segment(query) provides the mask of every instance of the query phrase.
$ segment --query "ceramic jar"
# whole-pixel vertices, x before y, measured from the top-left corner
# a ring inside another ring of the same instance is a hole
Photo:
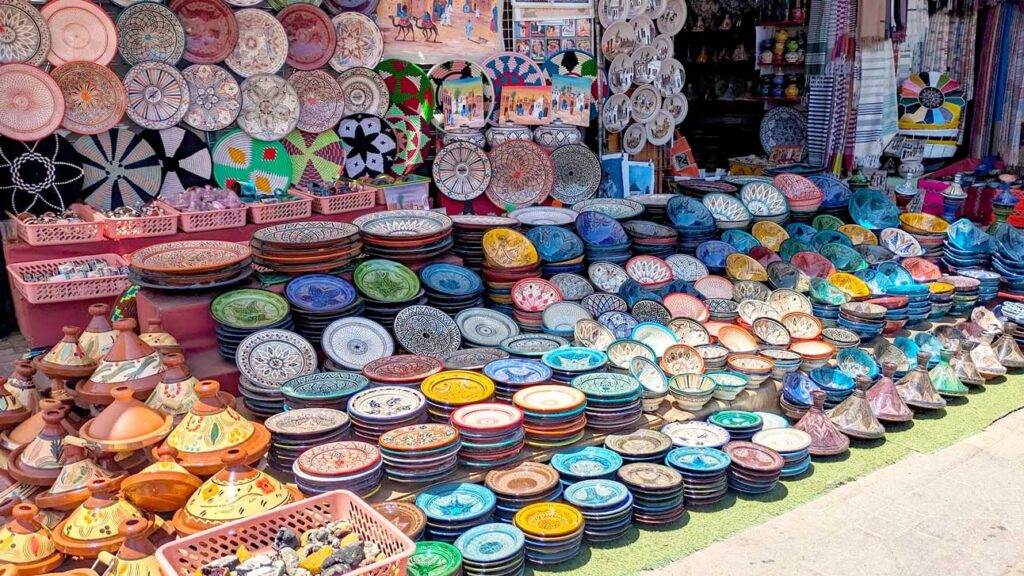
[[[559,120],[556,120],[550,124],[537,127],[533,133],[534,142],[550,151],[559,147],[570,144],[577,144],[581,142],[582,138],[581,132],[577,127],[563,123]]]
[[[513,140],[533,140],[532,132],[529,127],[519,125],[509,122],[502,125],[490,127],[486,133],[486,140],[488,145],[493,148],[505,142]]]
[[[117,331],[113,329],[109,320],[110,307],[105,304],[94,304],[89,307],[88,311],[91,316],[91,320],[79,338],[79,342],[86,354],[95,362],[99,362],[111,348],[117,337]]]
[[[88,558],[95,558],[102,552],[112,553],[117,551],[125,541],[125,537],[119,533],[119,527],[126,519],[147,519],[146,514],[118,495],[121,479],[96,479],[89,482],[90,497],[56,526],[53,532],[53,538],[57,549],[66,554]],[[147,535],[155,531],[155,527],[150,524]]]
[[[76,393],[79,400],[86,403],[105,405],[113,401],[110,391],[119,385],[127,385],[132,388],[134,396],[140,400],[145,400],[162,379],[165,369],[158,352],[135,334],[136,323],[135,319],[125,319],[114,322],[114,327],[118,332],[118,336],[111,348],[99,363],[89,379],[76,388]]]
[[[444,147],[456,142],[467,142],[476,146],[482,149],[487,143],[487,139],[482,131],[473,129],[460,129],[458,130],[450,130],[445,132],[442,140]]]
[[[140,508],[151,512],[162,513],[173,512],[183,507],[187,501],[201,484],[202,480],[190,473],[176,461],[178,452],[172,447],[165,445],[158,449],[158,461],[148,466],[139,472],[125,479],[122,483],[122,493],[127,499]]]
[[[36,519],[38,508],[30,504],[18,504],[12,510],[14,519],[0,529],[0,565],[9,564],[15,566],[18,576],[29,576],[46,573],[55,569],[63,560],[63,555],[56,549],[49,530]]]

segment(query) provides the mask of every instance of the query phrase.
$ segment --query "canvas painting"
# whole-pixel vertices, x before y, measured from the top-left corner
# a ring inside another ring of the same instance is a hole
[[[649,195],[655,193],[655,175],[654,166],[652,162],[628,161],[628,185],[626,197],[645,195]]]
[[[376,19],[384,38],[383,58],[397,58],[420,64],[430,65],[453,59],[465,59],[479,62],[494,52],[504,51],[501,21],[504,0],[381,0],[376,9]]]
[[[499,120],[502,124],[509,122],[525,125],[540,125],[549,123],[551,118],[551,106],[552,86],[509,86],[502,89],[501,96]]]
[[[580,126],[588,127],[590,122],[591,96],[591,87],[593,79],[585,77],[573,77],[554,74],[552,78],[551,90],[552,94],[552,118],[560,120],[564,123]]]
[[[625,194],[628,183],[627,162],[626,155],[622,153],[615,153],[601,156],[602,176],[598,196],[605,198],[614,198],[621,199],[625,198]]]
[[[462,128],[480,128],[484,126],[484,101],[483,84],[480,78],[463,78],[444,81],[440,94],[441,106],[445,116],[444,121],[445,129]]]

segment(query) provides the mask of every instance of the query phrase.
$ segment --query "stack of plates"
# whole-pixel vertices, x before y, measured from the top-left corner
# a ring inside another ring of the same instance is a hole
[[[644,210],[643,214],[645,218],[660,223],[668,223],[666,207],[669,202],[676,194],[650,194],[648,195],[637,195],[630,198],[643,206]]]
[[[698,245],[717,236],[717,227],[713,216],[700,200],[690,197],[676,196],[667,203],[667,216],[678,233],[677,253],[693,255]]]
[[[381,454],[377,446],[357,441],[340,441],[315,446],[302,452],[293,463],[292,472],[301,491],[308,496],[316,495],[339,489],[348,490],[364,498],[377,492],[383,478],[383,472]]]
[[[727,410],[715,413],[708,417],[707,421],[728,431],[730,436],[731,440],[749,440],[755,434],[762,429],[763,423],[761,417],[752,412],[733,410]]]
[[[137,250],[128,257],[129,265],[128,277],[133,283],[148,288],[171,291],[202,291],[235,284],[252,275],[253,254],[249,247],[232,242],[209,240],[169,242],[151,245]]]
[[[453,254],[462,258],[465,267],[478,271],[484,266],[484,256],[482,246],[483,235],[490,229],[496,227],[508,228],[516,231],[520,230],[521,225],[517,219],[500,216],[484,216],[462,214],[452,216],[454,245],[451,251]]]
[[[701,421],[692,420],[683,422],[669,422],[659,430],[672,440],[673,446],[680,447],[699,447],[720,448],[730,441],[730,433],[720,426]]]
[[[496,495],[485,487],[470,483],[445,483],[425,489],[416,498],[415,504],[423,510],[427,518],[426,534],[429,539],[449,542],[453,542],[466,531],[476,526],[489,523],[493,516],[496,505]]]
[[[724,452],[730,456],[731,462],[729,467],[728,482],[729,486],[738,492],[750,494],[762,494],[772,491],[777,483],[781,472],[785,465],[785,459],[775,451],[762,445],[744,441],[732,441],[723,448]]]
[[[576,221],[576,230],[583,241],[586,254],[586,258],[589,263],[600,262],[608,262],[622,265],[632,257],[630,250],[632,242],[622,225],[614,218],[596,210],[588,210],[580,213]]]
[[[525,507],[515,514],[513,522],[524,533],[526,544],[526,557],[529,562],[536,565],[545,565],[558,564],[576,557],[582,543],[584,532],[584,518],[580,511],[570,505],[561,503],[537,503]]]
[[[283,472],[290,472],[295,459],[307,448],[339,440],[348,434],[350,427],[350,419],[344,411],[327,408],[303,408],[275,414],[266,420],[265,424],[272,436],[267,459],[268,466]]]
[[[467,576],[510,576],[522,574],[525,566],[525,538],[523,532],[517,527],[499,523],[488,523],[470,529],[457,538],[454,544],[462,556],[462,571]]]
[[[550,463],[559,473],[561,483],[566,487],[578,482],[591,479],[613,479],[617,471],[623,464],[623,460],[617,453],[605,448],[591,446],[573,449],[557,453],[552,456]]]
[[[210,305],[211,314],[217,323],[215,330],[219,355],[230,361],[235,361],[237,348],[241,341],[253,333],[263,329],[273,329],[294,330],[289,303],[282,296],[266,290],[256,289],[240,289],[226,292],[215,298]]]
[[[569,504],[576,507],[584,517],[584,535],[589,542],[602,542],[617,539],[626,533],[632,526],[633,514],[633,496],[626,486],[614,480],[594,479],[576,483],[565,489],[563,499]]]
[[[462,565],[463,560],[461,554],[457,548],[451,544],[445,542],[429,541],[419,541],[413,539],[416,543],[415,552],[409,557],[407,575],[412,576],[462,576],[463,572]],[[384,510],[379,510],[378,506],[392,504],[390,503],[372,505],[376,510],[390,520]]]
[[[648,525],[656,525],[669,524],[677,521],[685,514],[684,501],[684,487],[683,478],[680,473],[664,465],[652,463],[635,463],[624,465],[618,472],[618,479],[629,488],[634,498],[634,518],[636,522]]]
[[[991,262],[993,257],[992,253],[980,247],[974,247],[970,249],[959,248],[948,239],[942,245],[942,262],[951,269],[958,270],[965,268],[979,268],[986,269],[990,268]]]
[[[641,399],[643,389],[638,380],[630,375],[606,372],[586,374],[574,377],[571,383],[572,387],[584,393],[587,400],[586,409],[587,427],[598,432],[605,433],[634,429],[643,416]]]
[[[373,504],[370,506],[392,524],[397,527],[408,537],[415,542],[420,541],[426,526],[426,518],[422,511],[411,502],[397,501],[386,501]],[[437,576],[458,576],[460,559],[449,565],[449,570],[445,572],[439,572]],[[423,549],[418,543],[417,551],[409,562],[411,570],[416,563],[415,557],[421,554]],[[446,543],[434,542],[428,544],[427,548],[434,547],[440,548],[452,546]],[[448,552],[458,556],[458,551],[452,548]]]
[[[964,315],[970,312],[977,304],[981,295],[981,281],[975,278],[964,276],[943,276],[938,280],[941,282],[954,285],[953,305],[950,310],[950,315]]]
[[[324,331],[334,320],[345,317],[362,315],[363,309],[363,300],[357,294],[353,285],[344,279],[325,274],[310,274],[295,277],[286,284],[284,294],[290,305],[297,332],[315,345],[319,345]]]
[[[953,305],[953,298],[956,291],[952,285],[941,282],[936,282],[929,285],[930,293],[929,299],[931,306],[931,311],[929,315],[929,320],[939,320],[945,317]]]
[[[728,489],[727,476],[731,459],[725,452],[714,448],[683,447],[674,449],[666,456],[665,463],[683,475],[684,497],[688,506],[707,506],[718,502],[724,497]]]
[[[522,426],[524,418],[522,411],[515,407],[496,403],[478,403],[457,409],[451,415],[451,423],[460,432],[462,439],[462,448],[459,454],[460,463],[473,467],[491,467],[500,466],[515,461],[525,444],[525,433]]]
[[[242,375],[239,375],[238,389],[246,408],[257,418],[263,420],[283,411],[284,399],[279,388],[264,386],[253,382]]]
[[[780,478],[789,478],[799,476],[808,470],[811,464],[811,458],[809,450],[812,440],[811,436],[802,430],[792,427],[763,430],[755,435],[751,442],[763,446],[778,452],[785,462],[784,466],[780,473]]]
[[[542,362],[552,370],[552,381],[568,384],[576,377],[585,374],[602,371],[608,362],[608,358],[605,353],[597,350],[581,347],[569,346],[555,349],[545,353],[541,358]]]
[[[513,307],[513,317],[523,332],[537,333],[542,331],[543,319],[543,312],[551,305],[563,300],[563,295],[557,286],[546,280],[539,278],[526,278],[515,283],[511,290],[511,296]]]
[[[369,380],[360,374],[348,372],[322,372],[302,376],[289,380],[279,389],[284,399],[284,409],[293,410],[307,408],[331,408],[339,410],[346,410],[350,398],[355,394],[365,389],[369,384]]]
[[[545,353],[557,348],[570,345],[566,338],[551,334],[521,334],[505,340],[499,345],[500,349],[515,357],[532,358],[541,359]]]
[[[840,306],[840,312],[836,327],[844,328],[858,335],[862,343],[867,343],[880,336],[885,327],[885,322],[884,318],[885,308],[874,305],[868,306],[879,309],[877,314],[873,311],[866,311],[864,303],[848,303]],[[871,314],[870,318],[865,314]]]
[[[447,252],[453,245],[452,231],[453,221],[444,214],[422,210],[390,210],[363,215],[352,221],[358,228],[364,244],[363,251],[373,257],[403,262],[414,262],[427,260]]]
[[[365,307],[363,316],[379,323],[390,330],[393,326],[395,314],[412,305],[426,305],[428,298],[416,274],[410,269],[402,264],[387,260],[375,259],[363,261],[353,272],[353,279],[355,286],[363,297]]]
[[[463,266],[443,263],[434,263],[426,266],[420,270],[419,277],[429,304],[453,316],[463,310],[479,306],[483,299],[483,282],[477,273]]]
[[[343,269],[360,256],[362,247],[357,226],[348,223],[325,221],[302,221],[284,223],[263,228],[253,233],[250,243],[254,262],[275,272],[294,274],[321,272],[330,273]]]
[[[674,254],[679,235],[676,230],[668,226],[650,221],[634,220],[623,223],[623,227],[632,241],[632,254],[641,255],[645,254],[665,257]]]
[[[419,390],[393,386],[384,386],[367,389],[354,395],[349,401],[348,410],[352,423],[353,431],[357,436],[376,442],[381,435],[394,429],[409,425],[425,423],[428,419],[426,399]]]
[[[419,389],[422,382],[427,378],[442,371],[444,366],[439,360],[433,357],[424,355],[401,354],[385,356],[364,365],[361,374],[370,380],[371,386],[392,386],[407,387]]]
[[[579,273],[584,269],[585,265],[583,261],[584,251],[584,243],[575,233],[560,226],[542,225],[531,229],[525,234],[537,249],[542,265],[542,276],[549,277],[559,273]]]
[[[403,483],[427,483],[440,480],[455,470],[458,462],[458,453],[461,447],[461,438],[458,430],[449,425],[429,423],[401,427],[380,435],[379,442],[385,471],[389,479]]]
[[[540,273],[539,262],[516,268],[502,268],[485,262],[482,273],[486,289],[485,294],[486,306],[509,316],[514,316],[513,300],[511,294],[513,285],[521,279],[537,277]]]
[[[640,429],[627,434],[609,434],[605,439],[605,447],[619,454],[625,463],[644,462],[661,462],[672,448],[672,441],[669,436],[661,432],[645,429]]]
[[[551,380],[552,371],[540,361],[516,358],[507,358],[489,362],[483,369],[483,373],[495,383],[495,399],[505,403],[511,403],[514,395],[519,391],[528,387],[543,384]]]
[[[458,408],[466,405],[489,401],[493,398],[495,387],[493,382],[486,376],[475,372],[463,370],[450,370],[438,373],[428,377],[422,382],[420,388],[427,400],[429,417],[434,421],[445,423],[449,422],[451,414]]]
[[[823,327],[835,327],[838,321],[840,310],[840,305],[824,304],[818,303],[812,300],[812,312],[822,323]]]
[[[522,462],[517,465],[503,469],[489,471],[485,478],[484,485],[496,494],[497,502],[496,519],[502,522],[511,523],[515,515],[521,508],[534,503],[558,501],[563,492],[558,473],[554,468],[545,464],[530,462]]]
[[[911,326],[926,319],[931,314],[930,291],[929,286],[921,284],[907,284],[909,285],[889,286],[886,290],[886,294],[890,296],[903,296],[907,298],[908,302],[908,308],[907,312],[908,320],[907,325]]]
[[[539,385],[522,389],[513,396],[513,402],[524,414],[524,428],[527,443],[531,446],[543,448],[571,445],[584,437],[586,398],[584,394],[570,387],[559,385]]]

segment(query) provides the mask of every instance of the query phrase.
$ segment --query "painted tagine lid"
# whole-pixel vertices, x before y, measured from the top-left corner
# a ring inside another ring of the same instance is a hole
[[[932,410],[943,409],[946,405],[946,401],[936,391],[926,367],[931,353],[921,351],[918,356],[918,365],[897,382],[897,389],[901,397],[907,405],[914,409],[925,410]]]
[[[15,369],[4,386],[8,392],[16,396],[22,405],[32,414],[38,412],[41,395],[36,384],[34,378],[37,371],[30,360],[20,359],[15,361]]]
[[[985,378],[981,375],[976,366],[971,358],[969,351],[970,345],[964,342],[961,352],[955,355],[950,362],[958,378],[963,384],[971,386],[982,386],[985,382]]]
[[[842,433],[850,437],[867,440],[878,439],[884,437],[885,429],[872,412],[871,407],[866,397],[866,390],[871,386],[871,380],[864,375],[859,375],[856,380],[856,388],[852,394],[828,413],[830,420]]]
[[[0,428],[4,429],[11,428],[24,421],[30,416],[30,412],[22,403],[17,395],[11,393],[7,386],[7,377],[0,377]]]
[[[147,321],[147,330],[139,335],[139,338],[157,350],[162,353],[182,352],[183,349],[175,338],[170,334],[164,330],[160,318],[152,318]]]
[[[42,508],[70,511],[84,502],[90,496],[89,482],[95,479],[110,479],[112,475],[98,465],[88,454],[85,448],[68,443],[64,447],[64,455],[65,463],[53,485],[46,491],[35,496],[35,503]]]
[[[287,486],[263,472],[246,465],[250,458],[244,449],[229,449],[223,455],[224,467],[200,486],[182,509],[175,513],[172,523],[179,533],[187,535],[225,523],[280,507],[304,497],[296,488]]]
[[[63,454],[63,441],[67,433],[61,423],[64,418],[64,409],[51,409],[43,412],[44,427],[35,438],[10,454],[7,464],[11,475],[19,481],[40,486],[50,486],[56,481],[65,462]]]
[[[31,502],[34,495],[41,491],[41,487],[23,483],[13,478],[6,469],[0,467],[0,525],[10,519],[14,507],[22,503]]]
[[[941,353],[941,360],[928,372],[936,392],[944,398],[959,397],[968,395],[968,389],[965,385],[957,376],[955,371],[949,363],[952,355],[944,349]]]
[[[31,416],[13,428],[0,433],[0,447],[11,452],[31,441],[39,435],[45,426],[44,415],[48,410],[60,410],[66,413],[67,408],[62,402],[52,399],[41,399],[39,403],[39,410]],[[77,430],[66,416],[62,421],[62,427],[69,433],[76,433]]]
[[[222,459],[227,451],[234,448],[243,450],[247,455],[246,463],[255,463],[267,452],[271,433],[261,424],[249,421],[224,402],[219,393],[219,383],[207,379],[196,384],[194,388],[198,398],[189,412],[167,437],[166,444],[178,450],[178,462],[193,474],[204,477],[212,475],[222,467]],[[155,449],[152,454],[158,455]]]
[[[823,407],[826,394],[820,390],[816,390],[812,393],[812,406],[796,425],[796,428],[808,433],[812,439],[809,449],[810,456],[819,457],[834,456],[846,452],[849,447],[849,438],[839,431],[825,413]]]
[[[157,450],[159,460],[124,480],[121,485],[122,495],[141,509],[157,513],[172,512],[182,508],[202,483],[201,479],[193,475],[176,461],[178,451],[166,444]]]
[[[76,388],[78,398],[84,402],[94,404],[108,404],[114,401],[109,391],[120,385],[127,385],[131,387],[136,398],[144,401],[160,381],[164,373],[165,369],[158,352],[135,334],[136,321],[130,318],[116,321],[113,326],[119,333],[112,347],[100,362],[90,378]]]
[[[109,573],[122,576],[164,576],[155,555],[156,549],[150,540],[148,534],[152,533],[151,522],[143,518],[132,518],[123,521],[119,527],[119,534],[124,538],[124,542],[118,550],[116,556],[111,556],[104,552],[99,555],[100,560],[110,567]]]
[[[867,399],[874,415],[879,421],[896,423],[910,421],[913,417],[913,413],[900,396],[893,379],[896,369],[895,363],[885,362],[882,366],[882,376],[866,393]]]
[[[1015,369],[1024,368],[1024,353],[1022,353],[1019,346],[1013,336],[1017,330],[1016,324],[1011,322],[1004,323],[1004,330],[1003,334],[996,342],[993,347],[997,359],[1000,364],[1009,369]]]
[[[198,381],[191,373],[182,354],[178,353],[162,354],[163,360],[166,370],[160,382],[146,401],[147,405],[152,408],[171,415],[177,423],[181,417],[188,413],[197,397],[193,388]]]
[[[969,353],[980,374],[987,380],[995,378],[999,376],[1003,376],[1007,373],[1007,369],[998,360],[994,351],[991,346],[991,335],[984,334],[980,337],[980,341],[971,349]]]
[[[89,482],[90,497],[56,526],[53,532],[53,537],[56,548],[66,554],[94,559],[102,551],[112,553],[118,550],[126,538],[119,533],[119,527],[123,521],[134,518],[146,518],[145,514],[132,504],[117,495],[121,480],[117,478],[111,479],[95,479]],[[149,526],[149,535],[155,530],[155,526]]]
[[[118,333],[112,326],[109,320],[110,307],[106,304],[92,304],[88,309],[91,319],[85,330],[79,337],[79,342],[85,352],[97,363],[102,359],[112,347],[117,337]]]
[[[34,366],[41,372],[51,378],[85,378],[90,376],[97,367],[97,363],[85,353],[78,340],[79,328],[74,326],[63,326],[64,337],[58,343],[45,354],[34,359]]]
[[[158,443],[170,433],[173,424],[172,417],[150,407],[133,397],[131,388],[125,384],[112,389],[111,394],[114,400],[95,417],[84,424],[79,431],[79,436],[91,445],[95,445],[99,451],[110,452],[124,452],[136,450]]]
[[[15,506],[13,510],[13,519],[0,529],[0,565],[9,564],[16,566],[16,574],[38,574],[54,570],[63,560],[63,555],[56,549],[49,530],[36,519],[38,509],[35,505],[22,503]]]

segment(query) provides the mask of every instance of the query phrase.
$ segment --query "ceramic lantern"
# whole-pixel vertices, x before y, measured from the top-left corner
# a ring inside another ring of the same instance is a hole
[[[152,318],[147,321],[147,330],[139,335],[139,338],[151,346],[162,354],[173,353],[181,353],[183,349],[175,338],[170,334],[164,330],[160,318]]]
[[[137,450],[159,443],[172,429],[172,417],[150,407],[133,397],[131,387],[123,385],[110,390],[114,401],[106,407],[94,418],[85,423],[79,431],[79,437],[101,452],[128,452]]]
[[[147,519],[146,514],[118,495],[120,479],[95,479],[89,482],[90,496],[54,528],[53,537],[56,548],[66,554],[88,558],[95,558],[103,551],[115,553],[126,539],[117,530],[123,521],[134,518]],[[147,535],[155,531],[155,526],[150,525],[148,529]]]
[[[79,328],[74,326],[64,326],[63,330],[64,336],[53,348],[44,355],[36,357],[33,362],[35,368],[49,378],[51,382],[50,396],[61,401],[71,399],[69,388],[74,386],[83,379],[88,378],[97,367],[96,362],[84,352],[78,341]]]
[[[92,319],[79,337],[79,342],[86,354],[96,362],[100,361],[112,347],[117,337],[117,332],[111,325],[109,319],[110,307],[106,304],[93,304],[87,309]]]
[[[110,473],[100,467],[89,455],[83,447],[69,444],[64,446],[64,458],[65,462],[57,478],[48,490],[36,495],[35,500],[36,504],[42,508],[66,511],[71,511],[85,501],[90,495],[89,482],[95,479],[108,479],[112,477]]]
[[[61,424],[65,414],[62,409],[53,409],[43,412],[44,427],[40,433],[29,442],[11,453],[7,463],[12,476],[19,481],[40,486],[51,486],[59,475],[64,463],[63,450],[63,440],[67,433]]]
[[[162,513],[173,512],[183,507],[188,500],[201,484],[202,480],[192,474],[176,461],[177,450],[167,445],[159,447],[158,454],[159,460],[122,481],[122,494],[138,507],[148,511]]]
[[[135,397],[140,400],[145,400],[161,380],[165,369],[158,352],[138,337],[134,331],[136,324],[135,319],[125,319],[114,322],[114,327],[118,332],[118,338],[88,380],[77,387],[76,391],[78,399],[85,403],[105,405],[113,401],[110,391],[117,386],[124,385],[130,386]]]
[[[0,565],[9,563],[15,567],[18,576],[30,576],[45,573],[55,569],[63,560],[63,555],[57,550],[51,537],[51,531],[35,519],[39,508],[30,504],[19,504],[13,508],[13,520],[0,529]]]

